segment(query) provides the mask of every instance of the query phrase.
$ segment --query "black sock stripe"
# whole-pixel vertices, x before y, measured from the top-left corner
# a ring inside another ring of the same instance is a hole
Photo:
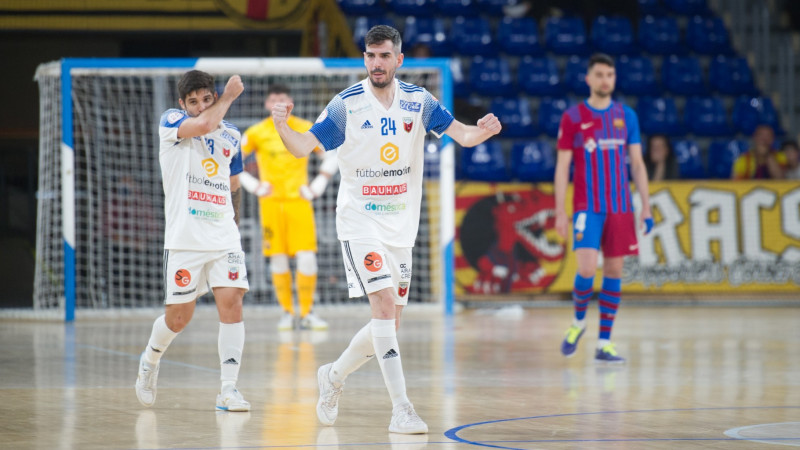
[[[352,269],[364,295],[367,295],[363,282],[355,265],[350,247],[349,241],[342,241],[344,245],[346,257],[350,263]]]
[[[169,250],[165,248],[164,252],[163,265],[162,273],[163,271],[163,293],[164,303],[166,304],[167,295],[168,291],[168,276],[167,272],[168,266]]]

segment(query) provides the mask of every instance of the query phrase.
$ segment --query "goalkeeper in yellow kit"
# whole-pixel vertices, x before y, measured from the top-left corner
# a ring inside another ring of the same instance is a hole
[[[258,168],[260,181],[245,171],[240,174],[241,185],[244,189],[259,197],[260,211],[263,233],[263,254],[269,258],[273,284],[277,300],[285,311],[278,324],[278,330],[291,330],[295,325],[295,317],[299,318],[299,327],[303,329],[323,330],[328,328],[328,323],[311,313],[317,278],[317,247],[314,215],[311,201],[323,193],[330,179],[338,169],[335,152],[324,152],[320,149],[314,149],[320,154],[325,154],[318,174],[309,185],[307,172],[308,158],[297,158],[287,151],[275,129],[273,119],[269,117],[247,129],[242,139],[242,151],[245,158],[254,152]],[[276,84],[269,87],[265,104],[268,113],[276,103],[293,103],[288,86]],[[292,292],[292,275],[289,262],[290,257],[296,258],[296,287],[300,314],[295,314]],[[288,126],[301,133],[309,130],[313,123],[291,115],[288,120]]]

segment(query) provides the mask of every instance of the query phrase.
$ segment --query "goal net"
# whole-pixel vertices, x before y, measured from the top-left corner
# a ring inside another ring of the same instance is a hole
[[[178,106],[177,80],[186,71],[195,68],[214,74],[220,93],[230,75],[240,74],[246,89],[225,117],[242,131],[265,117],[264,102],[269,85],[280,82],[291,87],[296,115],[313,122],[334,95],[366,76],[362,60],[298,58],[204,58],[194,59],[68,59],[41,65],[35,74],[40,88],[40,152],[34,310],[63,312],[69,321],[76,311],[157,307],[163,304],[163,275],[164,199],[158,153],[158,122],[163,111]],[[451,272],[452,228],[440,226],[452,222],[452,200],[441,202],[452,188],[452,146],[431,137],[426,147],[426,180],[419,235],[415,247],[411,301],[452,303]],[[314,201],[318,243],[318,281],[316,303],[335,304],[349,301],[335,225],[335,206],[339,180],[337,175],[322,196]],[[258,201],[246,191],[243,196],[240,229],[247,262],[250,291],[245,297],[245,305],[275,303],[268,262],[262,254]],[[424,86],[451,108],[449,70],[445,60],[407,61],[397,74],[402,80]],[[320,159],[311,156],[310,177],[316,175]],[[213,301],[208,295],[199,302]]]

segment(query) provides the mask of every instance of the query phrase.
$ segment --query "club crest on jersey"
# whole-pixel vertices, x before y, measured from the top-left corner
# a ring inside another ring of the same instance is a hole
[[[584,148],[590,153],[591,153],[597,148],[597,144],[594,138],[590,137],[585,141]]]
[[[408,292],[408,290],[409,282],[401,282],[399,283],[398,292],[398,296],[402,298],[406,296]]]
[[[613,120],[613,126],[618,129],[621,129],[625,127],[625,123],[624,119],[620,118],[617,118]]]
[[[366,269],[371,272],[376,272],[380,270],[383,265],[383,261],[380,255],[376,252],[370,252],[365,256],[364,260],[364,264]]]
[[[228,273],[228,278],[232,281],[233,281],[237,280],[239,276],[239,272],[237,267],[230,267]]]
[[[407,132],[411,132],[413,125],[413,118],[409,117],[403,117],[403,121],[404,129]]]
[[[373,127],[369,120],[367,120],[362,124],[361,129],[372,129]]]
[[[229,157],[230,157],[231,151],[231,149],[225,148],[223,148],[223,154],[226,158]]]

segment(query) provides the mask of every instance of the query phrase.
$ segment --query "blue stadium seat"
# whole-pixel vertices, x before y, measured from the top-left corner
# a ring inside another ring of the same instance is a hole
[[[674,149],[678,166],[680,178],[685,179],[699,179],[706,178],[706,172],[703,164],[701,152],[696,142],[692,140],[681,140],[674,143]]]
[[[365,45],[364,38],[366,34],[373,26],[380,25],[388,25],[394,27],[392,20],[382,16],[362,16],[355,19],[353,30],[353,38],[355,43],[361,51],[365,51]]]
[[[497,36],[497,41],[501,50],[511,55],[521,56],[541,54],[543,50],[539,42],[538,27],[535,21],[530,18],[507,18],[503,19],[498,27]]]
[[[531,137],[537,134],[534,125],[529,100],[523,97],[521,98],[507,98],[509,99],[498,98],[494,99],[491,104],[490,111],[499,118],[503,128],[501,133],[503,137]]]
[[[588,59],[577,56],[573,56],[568,59],[565,67],[564,80],[564,84],[567,86],[568,90],[580,96],[587,96],[590,94],[590,90],[585,80],[588,64]]]
[[[554,98],[546,97],[541,99],[538,112],[538,128],[549,136],[555,138],[558,134],[561,118],[565,110],[571,105],[567,98]]]
[[[617,86],[618,90],[626,94],[641,96],[657,96],[661,95],[662,91],[655,78],[655,73],[652,62],[648,57],[638,56],[628,57],[623,55],[617,62]]]
[[[490,16],[494,16],[501,17],[505,15],[504,7],[508,6],[512,6],[518,3],[517,0],[477,0],[478,6],[481,12]]]
[[[637,104],[637,112],[640,123],[641,132],[645,134],[665,134],[669,136],[677,136],[684,133],[684,128],[679,119],[675,103],[672,98],[661,98],[641,97]]]
[[[698,95],[706,93],[706,87],[703,78],[702,70],[698,59],[693,57],[682,57],[673,55],[664,60],[662,68],[662,80],[664,80],[664,87],[672,93],[680,95]]]
[[[373,16],[385,14],[386,12],[381,0],[337,0],[338,5],[344,14],[350,16]]]
[[[714,137],[725,136],[731,134],[731,128],[728,122],[726,112],[720,97],[692,97],[686,103],[684,115],[685,122],[689,132],[691,132],[698,136]]]
[[[591,40],[594,47],[600,51],[612,55],[632,54],[638,50],[635,44],[634,39],[632,26],[628,18],[616,16],[599,16],[592,22],[591,33]]]
[[[680,15],[707,15],[711,13],[711,11],[707,4],[707,0],[663,0],[666,6],[673,12]]]
[[[497,182],[510,181],[507,166],[501,145],[497,139],[491,139],[474,147],[466,147],[462,149],[461,156],[461,170],[463,177],[472,180]]]
[[[436,0],[435,3],[441,15],[454,17],[461,16],[477,16],[480,12],[476,0]]]
[[[709,69],[709,85],[721,94],[734,95],[755,95],[757,94],[751,70],[746,59],[742,57],[727,57],[723,55],[719,55],[711,61]]]
[[[585,26],[582,19],[577,17],[549,17],[545,25],[545,43],[547,48],[554,53],[562,55],[584,55],[588,53],[589,49]]]
[[[735,101],[732,116],[733,125],[736,131],[749,135],[752,134],[756,127],[761,124],[767,124],[772,126],[775,131],[776,135],[782,135],[783,131],[778,118],[777,112],[770,98],[766,97],[754,97],[747,96],[739,98]]]
[[[560,80],[559,72],[556,63],[553,59],[545,57],[535,57],[526,56],[520,62],[517,73],[517,84],[526,94],[534,96],[559,95],[563,95],[565,91],[564,87]]]
[[[731,54],[732,50],[728,32],[722,19],[718,17],[710,17],[694,16],[689,22],[687,26],[686,39],[690,49],[697,53],[706,55]]]
[[[677,21],[672,17],[660,17],[648,15],[641,19],[639,23],[639,43],[643,50],[650,53],[659,55],[684,54],[686,50],[680,39],[680,33]]]
[[[453,22],[451,27],[452,41],[456,50],[463,55],[471,55],[494,56],[498,52],[494,44],[490,24],[486,19],[479,17],[472,18],[466,17],[457,17]]]
[[[544,140],[533,140],[531,141],[517,141],[513,144],[511,152],[511,168],[512,176],[522,182],[552,182],[554,178],[556,159],[556,151],[550,141]]]
[[[734,161],[742,154],[748,151],[749,147],[748,141],[737,139],[725,139],[712,141],[708,150],[708,175],[714,178],[729,179],[731,175]]]
[[[444,57],[452,55],[452,47],[450,41],[448,41],[444,21],[438,18],[415,17],[411,16],[406,18],[403,36],[404,51],[409,51],[415,44],[424,44],[428,46],[431,51],[432,56],[439,57]]]
[[[659,0],[638,0],[638,10],[640,15],[665,15],[667,11],[666,10]]]
[[[435,10],[434,0],[387,0],[387,6],[397,15],[407,17],[429,17],[433,15]]]
[[[476,94],[488,96],[511,96],[514,92],[514,86],[508,61],[503,58],[485,58],[477,55],[472,61],[470,68],[470,85]]]

